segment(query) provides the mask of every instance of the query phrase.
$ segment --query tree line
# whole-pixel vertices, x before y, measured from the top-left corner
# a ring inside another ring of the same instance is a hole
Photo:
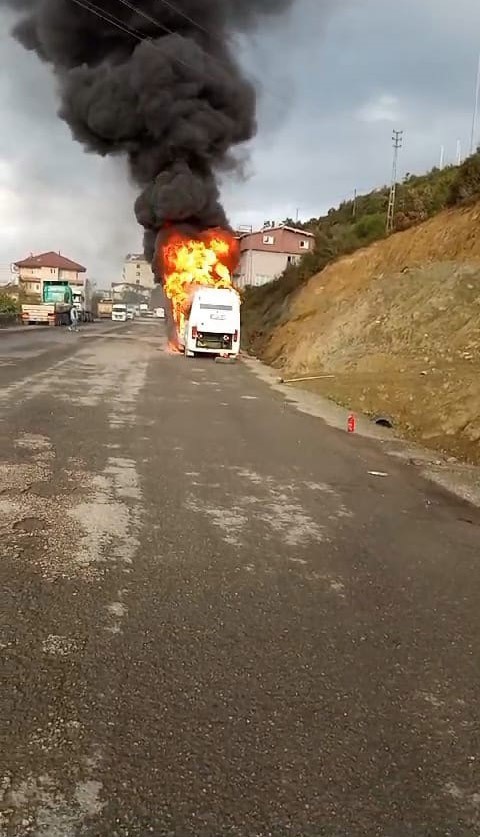
[[[341,203],[337,208],[330,209],[326,215],[300,223],[287,218],[285,224],[307,230],[315,235],[315,245],[312,251],[305,254],[297,265],[288,265],[281,277],[274,282],[248,291],[255,296],[267,294],[273,290],[272,285],[277,285],[276,293],[287,295],[323,269],[327,264],[343,255],[347,255],[374,242],[386,237],[386,216],[390,188],[384,186],[369,193]],[[393,232],[405,230],[426,220],[446,208],[470,203],[480,198],[480,148],[459,166],[449,166],[443,169],[434,168],[428,173],[421,175],[407,173],[402,182],[397,185],[395,214]]]

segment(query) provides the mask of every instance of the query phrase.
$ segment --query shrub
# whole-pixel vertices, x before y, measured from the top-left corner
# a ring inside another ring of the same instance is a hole
[[[465,203],[480,197],[480,148],[476,153],[465,160],[458,169],[455,178],[452,183],[448,197],[449,206],[461,203]]]
[[[4,292],[0,291],[0,314],[14,316],[18,314],[20,310],[19,303],[14,299]]]

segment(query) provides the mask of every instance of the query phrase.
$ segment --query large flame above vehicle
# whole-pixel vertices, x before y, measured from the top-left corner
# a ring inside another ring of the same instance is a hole
[[[164,291],[171,304],[172,313],[177,333],[182,333],[193,293],[196,287],[203,286],[222,288],[232,288],[232,274],[238,262],[239,254],[239,243],[229,231],[217,228],[206,230],[192,238],[173,229],[161,249],[160,256],[161,261],[160,272],[163,278]]]

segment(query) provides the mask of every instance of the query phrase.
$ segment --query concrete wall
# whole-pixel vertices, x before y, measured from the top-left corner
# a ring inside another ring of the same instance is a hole
[[[248,286],[259,286],[267,283],[279,277],[290,262],[295,263],[302,257],[300,255],[291,253],[278,253],[265,251],[247,250],[242,253],[240,259],[238,267],[235,273],[234,281],[238,288],[242,288]]]

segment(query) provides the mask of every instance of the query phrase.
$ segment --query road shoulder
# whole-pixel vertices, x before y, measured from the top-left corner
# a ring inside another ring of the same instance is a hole
[[[402,459],[418,470],[421,476],[474,505],[480,506],[480,468],[460,462],[454,458],[412,443],[397,436],[394,431],[378,425],[367,416],[355,413],[356,422],[355,433],[363,437],[376,440],[385,454]],[[335,403],[325,397],[281,382],[277,371],[255,358],[242,354],[242,361],[257,377],[283,396],[286,402],[292,405],[299,411],[319,418],[331,427],[345,431],[350,410]]]

